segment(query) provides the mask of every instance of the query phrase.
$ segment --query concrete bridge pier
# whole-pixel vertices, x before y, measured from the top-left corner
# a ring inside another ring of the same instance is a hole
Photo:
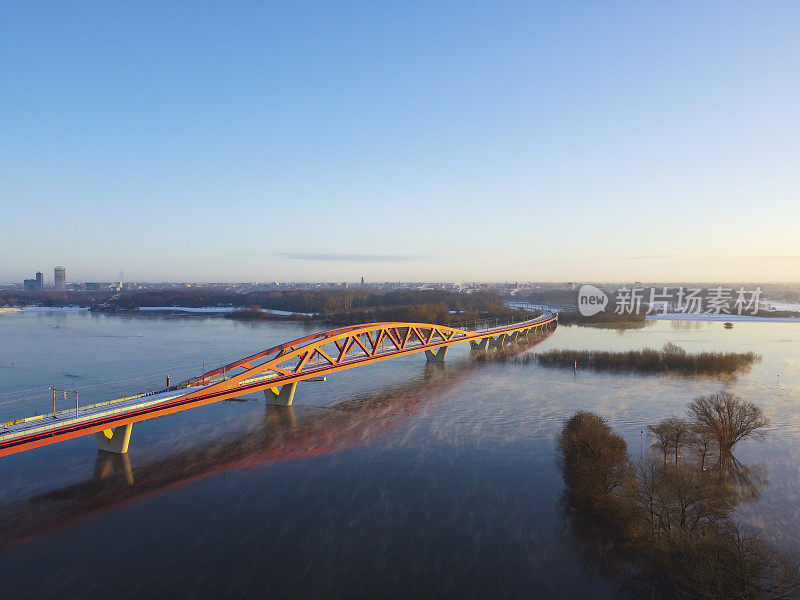
[[[120,454],[124,454],[128,452],[129,445],[132,429],[132,423],[127,424],[112,429],[106,429],[95,434],[98,446],[98,450]]]
[[[488,342],[489,342],[490,338],[484,338],[479,341],[471,340],[470,341],[471,350],[486,351]]]
[[[448,347],[449,346],[444,346],[440,348],[434,353],[434,352],[430,350],[425,350],[426,356],[426,361],[430,363],[443,363],[445,359]]]
[[[489,343],[489,350],[493,349],[502,350],[506,340],[506,334],[502,333],[504,334],[499,334],[496,338],[492,338]]]
[[[264,394],[267,405],[276,406],[291,406],[293,401],[294,394],[297,386],[297,381],[284,385],[279,388],[277,387],[269,388],[264,390]]]

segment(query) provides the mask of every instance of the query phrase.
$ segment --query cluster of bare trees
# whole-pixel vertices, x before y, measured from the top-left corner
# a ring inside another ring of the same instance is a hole
[[[678,465],[680,456],[687,451],[698,459],[701,470],[705,470],[710,457],[716,452],[718,465],[732,458],[732,450],[735,444],[746,438],[764,439],[769,422],[759,407],[727,392],[721,392],[716,394],[701,396],[691,402],[689,406],[689,418],[670,417],[648,427],[654,441],[651,447],[662,453],[664,462],[668,462],[668,457],[674,457],[674,464]]]
[[[767,544],[757,533],[745,529],[732,518],[736,503],[757,497],[762,482],[757,471],[740,464],[732,455],[733,446],[743,438],[763,438],[768,423],[758,407],[728,393],[699,397],[690,404],[688,419],[669,418],[651,427],[656,452],[636,462],[630,459],[625,442],[599,415],[580,411],[565,422],[558,440],[559,461],[566,486],[563,501],[567,523],[584,558],[612,578],[632,597],[667,598],[713,598],[772,599],[800,597],[800,565],[794,558]]]

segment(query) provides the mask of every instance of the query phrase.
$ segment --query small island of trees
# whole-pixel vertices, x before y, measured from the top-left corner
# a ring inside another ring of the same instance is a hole
[[[730,374],[740,370],[749,368],[752,364],[760,360],[760,356],[751,352],[740,353],[730,352],[710,352],[688,353],[682,348],[672,343],[668,343],[660,350],[647,348],[622,352],[596,351],[564,349],[555,349],[514,359],[520,363],[536,363],[543,366],[552,367],[587,369],[601,371],[652,373],[709,374]]]
[[[760,534],[739,524],[732,516],[736,503],[757,499],[761,483],[755,470],[744,466],[732,456],[735,445],[746,438],[763,439],[769,423],[759,407],[727,392],[695,398],[686,418],[671,417],[649,427],[653,442],[649,455],[636,462],[630,459],[625,441],[598,415],[580,411],[565,421],[557,442],[558,460],[566,487],[562,500],[566,522],[586,566],[612,579],[627,598],[771,599],[796,598],[800,592],[800,564],[796,558],[767,543]]]

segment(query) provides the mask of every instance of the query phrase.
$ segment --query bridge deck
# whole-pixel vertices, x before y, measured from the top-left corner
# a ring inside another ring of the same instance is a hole
[[[180,391],[170,390],[149,394],[137,395],[133,397],[113,400],[85,406],[79,406],[77,410],[73,409],[62,410],[55,413],[44,414],[5,423],[4,428],[0,430],[0,444],[4,441],[27,435],[59,429],[63,427],[95,420],[99,418],[114,415],[120,415],[138,409],[154,406],[183,396],[193,391],[188,389]]]

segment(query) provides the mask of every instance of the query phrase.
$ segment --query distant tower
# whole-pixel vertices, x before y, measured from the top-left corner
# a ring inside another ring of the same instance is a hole
[[[362,275],[361,280],[361,287],[364,287],[365,283],[364,277]]]
[[[37,291],[42,291],[43,289],[43,273],[41,272],[36,272],[35,278],[36,280],[36,285]]]
[[[65,291],[66,287],[65,278],[65,268],[62,266],[55,266],[54,271],[55,291]]]

